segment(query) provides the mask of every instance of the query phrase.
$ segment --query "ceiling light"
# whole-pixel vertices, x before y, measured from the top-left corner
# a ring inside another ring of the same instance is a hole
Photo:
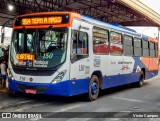
[[[13,5],[9,4],[8,7],[9,11],[12,11],[14,9]]]

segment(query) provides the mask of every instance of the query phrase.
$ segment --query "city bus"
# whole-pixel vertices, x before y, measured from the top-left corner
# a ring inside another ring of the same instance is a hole
[[[158,74],[158,40],[138,33],[131,29],[123,27],[119,25],[106,23],[74,12],[41,12],[39,13],[35,13],[18,16],[15,20],[13,27],[13,32],[11,41],[9,57],[8,82],[8,87],[10,92],[20,92],[30,94],[38,94],[62,96],[67,97],[82,94],[86,94],[89,100],[96,100],[99,94],[100,90],[117,86],[133,83],[137,84],[137,86],[142,86],[145,79],[152,78]]]

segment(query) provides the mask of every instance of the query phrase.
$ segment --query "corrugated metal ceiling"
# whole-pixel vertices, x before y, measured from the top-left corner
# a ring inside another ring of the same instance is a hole
[[[138,26],[160,26],[160,23],[159,23],[154,20],[156,16],[156,15],[160,16],[158,14],[152,11],[153,12],[149,13],[155,15],[155,17],[151,17],[145,14],[145,9],[150,10],[149,8],[141,3],[137,0],[1,0],[0,9],[0,25],[11,26],[13,21],[13,19],[15,16],[27,13],[37,12],[52,11],[72,11],[95,18],[99,20],[104,21],[110,23],[115,23],[123,25]],[[14,10],[12,12],[8,10],[8,4],[12,4],[14,6]],[[143,5],[142,11],[138,10],[138,5]],[[133,1],[138,1],[139,3],[137,4]]]

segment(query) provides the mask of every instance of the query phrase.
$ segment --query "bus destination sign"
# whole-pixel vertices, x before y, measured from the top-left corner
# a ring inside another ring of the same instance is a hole
[[[52,16],[48,17],[40,17],[26,18],[22,18],[21,23],[21,25],[45,25],[48,24],[46,25],[54,24],[58,24],[62,23],[62,16],[58,16],[50,17]]]
[[[35,56],[33,54],[25,53],[18,53],[20,54],[16,54],[17,61],[18,60],[23,60],[21,61],[31,60],[31,61],[35,60]]]
[[[70,19],[70,18],[69,14],[61,14],[53,15],[55,14],[47,15],[49,14],[45,14],[43,15],[39,15],[31,16],[29,15],[16,17],[18,18],[16,20],[14,26],[31,26],[44,25],[48,25],[63,24],[68,24]]]

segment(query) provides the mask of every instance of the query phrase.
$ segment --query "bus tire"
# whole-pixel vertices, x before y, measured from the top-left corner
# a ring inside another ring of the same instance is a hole
[[[17,95],[18,94],[14,91],[10,90],[8,92],[8,96],[12,97],[16,97]]]
[[[144,76],[144,72],[142,70],[140,73],[140,78],[138,82],[137,81],[137,86],[140,87],[142,87],[144,85],[144,81],[145,77]]]
[[[91,101],[93,101],[97,99],[99,94],[99,80],[97,76],[96,75],[92,75],[89,85],[88,99]]]

